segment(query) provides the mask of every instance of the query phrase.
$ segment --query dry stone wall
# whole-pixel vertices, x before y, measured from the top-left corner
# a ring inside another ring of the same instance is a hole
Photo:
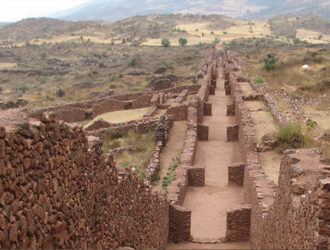
[[[257,141],[252,121],[248,110],[243,101],[240,87],[233,73],[235,65],[233,58],[229,54],[230,60],[226,60],[227,53],[224,57],[226,69],[225,77],[229,79],[228,84],[230,84],[232,90],[231,94],[235,105],[235,113],[239,128],[238,132],[241,151],[245,162],[244,180],[245,198],[245,202],[251,205],[250,241],[253,248],[258,249],[286,249],[290,248],[323,249],[328,249],[330,232],[327,228],[329,227],[329,210],[330,168],[320,162],[320,157],[317,150],[299,150],[296,152],[291,150],[287,151],[285,156],[282,160],[280,171],[279,181],[277,189],[275,186],[264,173],[259,162],[257,152]],[[231,220],[230,225],[231,228],[239,227],[239,222],[235,225],[235,220]],[[242,238],[246,237],[242,233]]]
[[[116,94],[112,93],[108,94],[104,97],[97,98],[93,100],[85,102],[81,102],[59,106],[43,108],[38,110],[32,111],[29,116],[40,120],[44,112],[52,112],[58,120],[62,120],[69,123],[79,122],[83,121],[87,119],[92,119],[101,114],[107,112],[129,109],[135,109],[139,108],[148,107],[152,105],[152,99],[154,94],[170,94],[168,93],[178,94],[185,90],[188,90],[189,94],[195,94],[199,90],[200,86],[196,84],[194,85],[186,85],[177,87],[169,88],[165,90],[161,91],[155,91],[125,94],[121,93]]]
[[[44,117],[41,122],[26,124],[20,124],[20,128],[7,134],[4,128],[0,126],[0,248],[114,248],[122,246],[127,246],[135,248],[165,248],[168,236],[169,204],[163,197],[151,193],[150,188],[137,178],[131,170],[127,169],[122,174],[118,173],[111,159],[105,159],[101,151],[101,145],[97,143],[90,145],[84,131],[77,127],[72,128],[63,123],[57,122],[52,116],[48,118]]]
[[[204,75],[202,79],[200,79],[201,87],[197,95],[191,97],[188,105],[187,114],[187,130],[186,139],[183,151],[181,155],[180,162],[174,173],[174,181],[167,186],[167,197],[171,204],[170,207],[170,216],[169,220],[170,230],[170,239],[175,242],[183,241],[190,241],[192,237],[190,232],[191,228],[191,211],[182,207],[183,202],[189,185],[200,186],[205,184],[205,170],[204,166],[193,167],[194,158],[198,140],[198,123],[202,120],[203,112],[203,103],[207,101],[209,88],[208,87],[210,82],[211,72],[208,68],[212,65],[213,59],[215,56],[214,50],[210,49],[208,56],[202,69]]]

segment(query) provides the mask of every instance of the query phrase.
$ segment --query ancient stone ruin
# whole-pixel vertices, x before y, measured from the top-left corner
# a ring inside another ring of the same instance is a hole
[[[235,248],[235,242],[243,242],[245,248],[273,249],[329,249],[330,223],[330,166],[322,160],[318,149],[287,150],[283,155],[280,166],[278,183],[274,183],[265,173],[259,159],[256,132],[246,102],[257,99],[266,103],[277,123],[286,123],[285,119],[277,110],[269,95],[257,93],[251,96],[244,96],[240,84],[249,80],[238,77],[239,65],[232,53],[211,48],[201,66],[201,75],[196,84],[176,87],[162,78],[153,81],[152,89],[144,92],[130,94],[124,93],[119,94],[111,93],[91,101],[47,108],[27,113],[17,110],[10,111],[14,118],[8,120],[4,115],[0,121],[0,248],[112,248],[129,247],[139,249],[148,248],[175,249],[176,244],[189,249],[192,244],[218,244],[217,247]],[[101,149],[102,140],[106,134],[114,130],[137,133],[155,131],[154,150],[144,178],[138,178],[134,169],[117,167],[112,156],[117,152],[137,150],[132,146],[118,148],[105,155]],[[176,121],[185,121],[187,125],[184,146],[178,163],[173,172],[173,179],[163,192],[154,191],[153,184],[160,171],[160,156],[169,139],[171,128]],[[141,119],[119,123],[93,119],[103,113],[149,107]],[[214,221],[216,226],[209,235],[200,231],[204,220]],[[231,195],[212,197],[206,190],[211,186],[215,192],[223,189]],[[196,207],[198,203],[208,205],[212,209],[199,216],[201,207]],[[91,119],[91,124],[84,128],[77,123]],[[269,137],[265,137],[263,148],[273,143]],[[215,199],[227,205],[212,206]],[[220,173],[221,178],[211,179]],[[157,116],[159,110],[162,114]]]

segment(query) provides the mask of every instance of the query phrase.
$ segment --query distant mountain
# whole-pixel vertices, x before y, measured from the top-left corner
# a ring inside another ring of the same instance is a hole
[[[0,27],[2,27],[10,24],[10,22],[0,22]]]
[[[227,1],[229,0],[183,0],[179,1],[175,0],[91,0],[91,1],[70,10],[57,14],[54,17],[72,21],[83,20],[96,20],[113,21],[138,15],[158,14],[179,13],[206,14],[219,14],[234,17],[242,17],[255,19],[258,18],[270,18],[277,15],[284,14],[294,16],[309,13],[317,14],[325,18],[330,19],[330,0],[243,0]]]
[[[38,37],[40,38],[52,35],[59,35],[74,32],[81,29],[86,27],[86,24],[83,22],[73,22],[48,18],[28,18],[18,22],[5,25],[0,28],[0,40],[4,40],[11,39],[15,41],[22,40],[27,40]]]

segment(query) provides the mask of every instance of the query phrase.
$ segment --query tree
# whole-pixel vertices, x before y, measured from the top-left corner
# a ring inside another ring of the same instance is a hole
[[[274,68],[274,64],[276,63],[277,59],[273,54],[267,54],[267,56],[264,60],[264,69],[268,70],[266,71],[273,70]]]
[[[185,46],[188,42],[186,38],[179,38],[178,41],[181,46]]]
[[[170,47],[171,45],[170,40],[167,38],[163,38],[161,41],[161,45],[164,47]]]

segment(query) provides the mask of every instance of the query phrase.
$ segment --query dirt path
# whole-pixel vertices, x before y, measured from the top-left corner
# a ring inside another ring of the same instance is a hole
[[[234,208],[243,203],[243,187],[233,186],[228,186],[228,173],[227,166],[232,163],[236,163],[242,161],[239,151],[239,146],[238,142],[227,142],[226,133],[227,126],[231,125],[235,123],[235,118],[226,116],[227,104],[232,104],[231,98],[225,95],[223,80],[221,78],[223,72],[219,68],[219,78],[215,95],[210,96],[208,102],[212,103],[212,116],[205,117],[203,124],[209,126],[209,141],[203,142],[199,141],[196,154],[195,165],[204,164],[206,171],[206,183],[204,187],[189,187],[183,206],[192,210],[192,218],[191,233],[194,239],[220,239],[225,237],[226,229],[226,210]],[[243,249],[250,248],[249,243],[226,243],[211,245],[205,245],[190,243],[182,243],[180,244],[169,244],[168,249],[212,249]]]
[[[167,175],[166,174],[171,163],[172,163],[172,159],[179,157],[182,151],[186,137],[187,123],[186,121],[178,121],[174,122],[173,126],[170,132],[169,139],[167,143],[160,156],[160,164],[161,168],[159,173],[160,179],[157,184],[158,185],[153,186],[153,190],[157,191],[161,191],[162,187],[162,178]]]

